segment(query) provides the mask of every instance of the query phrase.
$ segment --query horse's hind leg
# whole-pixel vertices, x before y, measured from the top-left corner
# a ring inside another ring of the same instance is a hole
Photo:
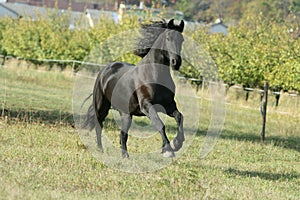
[[[99,123],[96,123],[96,128],[97,144],[100,150],[103,151],[102,143],[102,139],[101,136],[102,135],[103,123],[106,117],[107,116],[111,105],[109,101],[103,96],[102,95],[101,99],[99,98],[98,100],[100,99],[100,101],[95,104],[96,105],[96,109],[95,109],[97,121]]]
[[[101,125],[98,123],[96,123],[96,128],[95,126],[96,130],[97,141],[97,145],[101,152],[103,152],[102,139],[101,140],[102,127],[102,123]]]
[[[121,117],[121,125],[120,142],[122,150],[122,157],[124,158],[128,158],[129,156],[128,152],[127,151],[127,144],[128,135],[128,131],[131,125],[132,121],[132,116],[128,114],[122,113],[120,113]]]

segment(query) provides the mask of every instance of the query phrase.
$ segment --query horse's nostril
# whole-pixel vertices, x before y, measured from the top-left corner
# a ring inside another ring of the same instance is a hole
[[[172,59],[171,62],[172,65],[176,65],[176,59]]]

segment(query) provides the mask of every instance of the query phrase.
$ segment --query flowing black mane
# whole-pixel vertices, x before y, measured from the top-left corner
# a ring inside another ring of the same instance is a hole
[[[169,29],[177,31],[180,31],[180,26],[178,25],[174,25],[170,27],[168,25],[168,21],[167,23],[164,19],[159,21],[152,21],[149,23],[145,23],[140,25],[141,27],[139,31],[140,35],[137,39],[136,42],[136,49],[133,53],[138,56],[142,57],[142,58],[146,56],[157,39],[160,34],[166,30],[164,29]]]

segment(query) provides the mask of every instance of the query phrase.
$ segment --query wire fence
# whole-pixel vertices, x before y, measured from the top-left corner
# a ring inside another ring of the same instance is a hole
[[[69,66],[71,66],[73,71],[76,71],[75,66],[77,65],[81,65],[96,66],[103,66],[102,64],[98,64],[89,62],[74,60],[68,60],[50,59],[38,59],[34,58],[28,59],[17,57],[8,56],[0,55],[0,58],[2,58],[2,65],[4,65],[6,61],[6,60],[13,59],[28,61],[33,61],[42,63],[47,64],[69,64]]]
[[[78,66],[99,67],[104,67],[104,64],[98,64],[89,62],[74,60],[70,60],[48,59],[37,59],[35,58],[27,59],[16,57],[0,55],[0,63],[3,67],[6,61],[11,60],[37,62],[45,64],[43,65],[59,64],[57,65],[65,64],[69,66],[74,73],[78,70]],[[249,101],[249,96],[259,95],[260,101],[261,102],[264,90],[256,88],[251,88],[243,87],[238,85],[234,85],[230,87],[226,84],[223,84],[227,92],[230,91],[235,90],[241,100],[241,96],[244,96],[245,103]],[[295,106],[299,105],[300,94],[296,93],[285,92],[275,91],[269,91],[270,98],[273,99],[270,105],[277,107],[281,105],[280,97],[286,98],[284,97],[288,96],[295,99]],[[177,77],[182,81],[188,82],[195,87],[196,93],[200,95],[202,98],[206,98],[203,91],[207,88],[207,82],[205,79],[187,78],[183,76]],[[290,112],[281,111],[281,113],[285,114]],[[230,104],[230,100],[227,104]],[[2,63],[1,61],[2,58]]]
[[[229,87],[225,83],[224,86],[227,90],[226,97],[226,128],[232,130],[240,130],[242,132],[248,129],[244,127],[250,126],[254,133],[259,136],[262,118],[261,111],[261,102],[263,90],[252,88],[244,88],[237,85]],[[19,99],[18,102],[21,106],[24,104],[24,108],[27,108],[29,103],[30,109],[25,111],[16,110],[17,115],[28,117],[44,119],[48,120],[53,118],[53,122],[57,120],[57,116],[59,116],[59,121],[72,121],[72,112],[69,106],[72,96],[72,91],[66,90],[62,91],[55,88],[46,88],[45,91],[32,91],[33,98],[28,98],[28,95],[24,95],[22,99],[22,85],[20,85],[20,88],[12,89],[16,92],[20,91],[21,94],[17,94]],[[268,115],[275,115],[275,117],[270,117],[267,121],[267,125],[272,123],[272,126],[267,126],[267,131],[276,133],[277,132],[282,132],[285,134],[295,134],[299,129],[298,125],[300,114],[300,96],[296,94],[269,91]],[[201,105],[200,108],[202,115],[210,116],[212,110],[210,103],[212,101],[209,89],[209,83],[207,80],[190,78],[179,76],[178,80],[191,84],[194,89],[196,95],[192,98],[198,98]],[[64,63],[71,67],[69,69],[74,76],[76,74],[75,65],[79,65],[103,67],[103,65],[92,63],[73,60],[31,59],[48,64]],[[5,65],[8,67],[16,65],[26,69],[26,65],[31,65],[26,62],[26,59],[3,56],[0,55],[0,64]],[[50,95],[55,104],[61,105],[57,113],[53,112],[51,105],[46,105],[48,104],[45,98],[35,98],[34,95]],[[4,96],[2,103],[2,115],[6,109],[10,111],[14,109],[13,107],[5,107],[8,94],[0,94],[0,96]],[[5,91],[9,89],[9,83],[3,83]],[[241,119],[247,119],[243,126],[241,123]],[[276,103],[278,95],[280,95],[279,105]],[[31,90],[38,90],[33,85]],[[250,133],[244,133],[244,135],[250,135]],[[42,111],[37,113],[36,109]],[[287,126],[286,121],[290,121]],[[269,137],[267,133],[265,137]],[[39,101],[46,101],[44,103]]]

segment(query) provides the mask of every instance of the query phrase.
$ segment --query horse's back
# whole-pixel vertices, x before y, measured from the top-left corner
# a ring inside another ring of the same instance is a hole
[[[135,71],[136,67],[131,64],[123,62],[116,62],[108,64],[99,74],[98,77],[98,83],[100,87],[101,92],[110,103],[113,107],[122,112],[129,113],[133,110],[137,109],[136,101],[132,102],[132,94],[133,96],[135,91],[134,82],[134,78],[132,77]],[[129,106],[133,104],[136,106]]]
[[[103,69],[103,70],[99,72],[98,77],[98,82],[101,83],[101,86],[103,90],[106,90],[108,88],[114,89],[113,88],[117,82],[121,79],[122,76],[131,70],[134,69],[134,65],[128,63],[122,62],[114,62],[109,64]]]
[[[111,63],[104,68],[103,73],[102,71],[103,76],[110,76],[114,75],[115,76],[120,77],[133,68],[134,66],[135,65],[124,62],[114,62],[112,63]]]

